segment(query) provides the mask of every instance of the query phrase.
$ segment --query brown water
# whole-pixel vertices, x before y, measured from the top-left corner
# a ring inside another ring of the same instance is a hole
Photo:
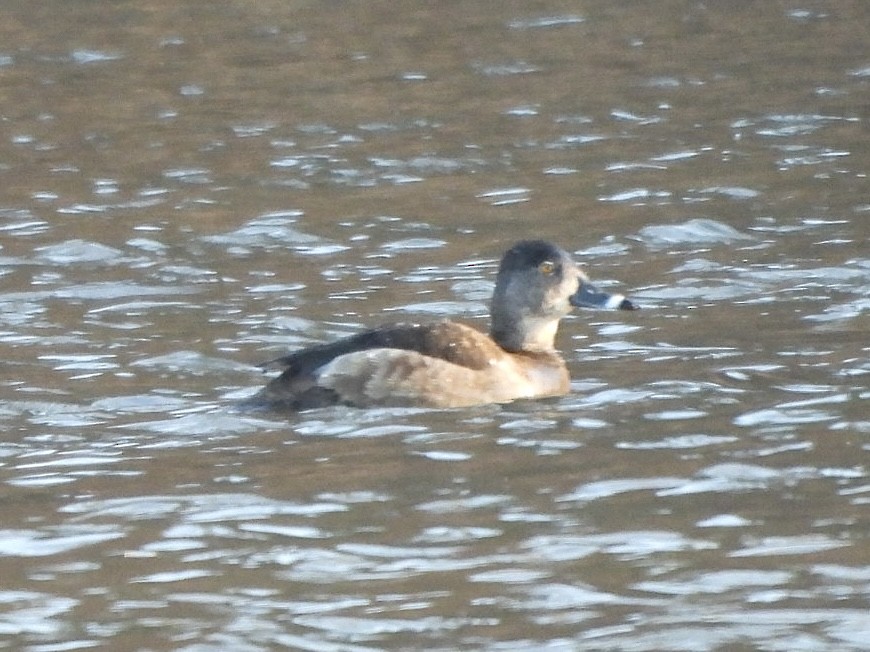
[[[870,132],[870,4],[864,0],[755,2],[113,2],[36,0],[0,6],[0,333],[5,371],[0,409],[0,648],[39,652],[101,648],[116,650],[710,650],[835,651],[868,649],[870,638],[869,450],[870,446]],[[578,254],[594,278],[629,294],[645,308],[635,313],[583,312],[564,321],[559,343],[575,380],[568,398],[465,410],[313,411],[294,418],[236,413],[230,406],[264,382],[254,362],[388,320],[455,316],[483,326],[497,258],[514,239],[548,237]]]

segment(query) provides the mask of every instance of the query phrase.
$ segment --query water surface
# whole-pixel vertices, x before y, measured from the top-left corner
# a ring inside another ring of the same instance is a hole
[[[7,374],[2,382],[0,465],[0,633],[7,649],[252,650],[861,650],[870,639],[868,543],[868,316],[870,285],[867,120],[869,6],[856,2],[634,3],[161,3],[11,3],[0,22],[0,87],[4,99],[0,148],[0,337]],[[529,236],[550,238],[575,253],[601,285],[629,294],[645,309],[631,313],[581,312],[565,320],[558,340],[573,375],[572,394],[560,399],[458,410],[321,410],[294,416],[240,413],[231,406],[265,381],[255,364],[285,351],[389,321],[456,317],[483,328],[498,256],[514,241]]]

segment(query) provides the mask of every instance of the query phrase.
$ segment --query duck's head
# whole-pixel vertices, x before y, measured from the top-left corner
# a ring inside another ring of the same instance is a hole
[[[596,288],[567,252],[553,244],[540,240],[519,241],[502,256],[491,306],[492,323],[491,336],[507,351],[552,351],[559,320],[575,307],[633,310],[637,307],[622,295],[607,293]]]

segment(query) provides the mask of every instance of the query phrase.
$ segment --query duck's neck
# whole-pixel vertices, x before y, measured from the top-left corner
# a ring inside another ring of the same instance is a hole
[[[494,313],[490,333],[493,340],[504,349],[511,352],[521,352],[542,353],[555,351],[555,338],[559,323],[559,319],[536,318],[528,317],[517,319],[501,319]]]

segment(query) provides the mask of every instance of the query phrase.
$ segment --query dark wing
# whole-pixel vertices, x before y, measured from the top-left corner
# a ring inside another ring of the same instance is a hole
[[[397,349],[411,351],[472,369],[483,369],[502,351],[490,338],[473,328],[446,320],[429,324],[396,324],[370,330],[330,343],[319,345],[296,351],[261,365],[265,369],[281,369],[282,373],[249,401],[249,405],[296,411],[342,403],[340,396],[334,390],[317,385],[318,372],[323,366],[344,355],[372,349]]]

